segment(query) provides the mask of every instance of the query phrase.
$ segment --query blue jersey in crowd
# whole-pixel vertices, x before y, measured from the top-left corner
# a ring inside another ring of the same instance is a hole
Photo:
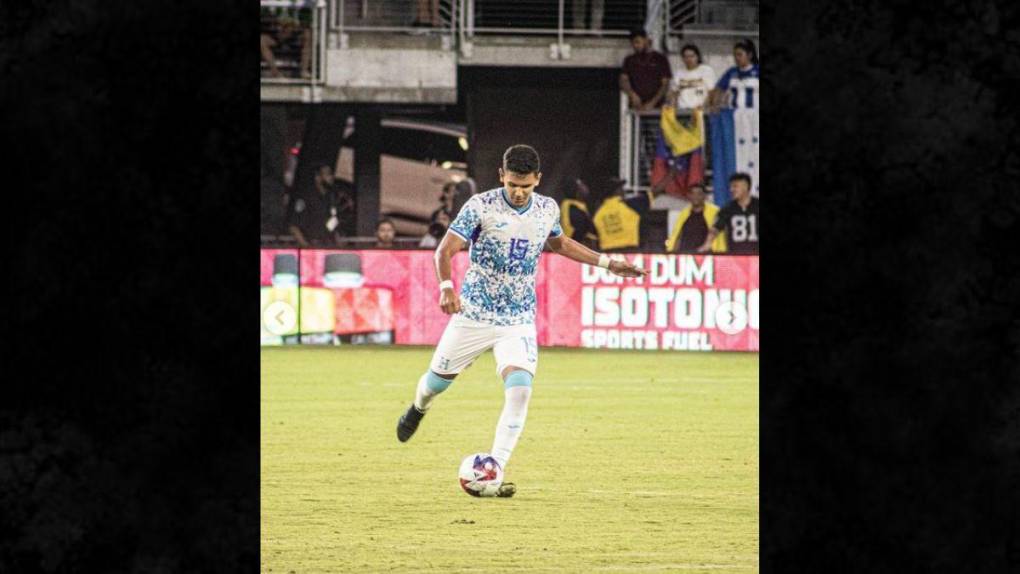
[[[753,65],[743,71],[735,66],[728,69],[718,81],[716,87],[727,92],[729,107],[736,109],[758,109],[759,85],[759,65]]]

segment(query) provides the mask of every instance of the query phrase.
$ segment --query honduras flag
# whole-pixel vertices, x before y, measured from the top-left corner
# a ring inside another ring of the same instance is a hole
[[[714,202],[720,206],[729,201],[728,180],[733,173],[740,172],[750,175],[752,181],[751,190],[753,196],[759,197],[759,176],[758,65],[746,70],[738,70],[735,66],[729,69],[717,83],[716,87],[727,92],[730,106],[710,116],[709,126],[712,155]]]

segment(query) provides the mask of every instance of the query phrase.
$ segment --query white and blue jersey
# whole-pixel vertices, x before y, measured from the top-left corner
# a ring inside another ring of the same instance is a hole
[[[562,235],[559,206],[553,199],[533,192],[526,207],[520,208],[513,207],[503,187],[476,195],[466,202],[448,229],[470,243],[470,263],[461,288],[462,316],[475,321],[501,326],[534,323],[536,311],[535,277],[538,261],[548,238]]]
[[[736,109],[753,109],[757,110],[759,94],[759,65],[753,65],[744,71],[734,66],[728,69],[716,84],[716,88],[727,92],[728,98],[728,107]]]

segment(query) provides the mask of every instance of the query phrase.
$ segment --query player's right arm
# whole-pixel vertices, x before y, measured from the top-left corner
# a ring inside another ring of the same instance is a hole
[[[455,233],[447,231],[435,252],[434,258],[436,271],[440,286],[440,299],[439,303],[444,313],[451,314],[460,312],[461,308],[460,298],[453,285],[452,278],[452,257],[466,246],[466,241]]]
[[[436,250],[434,258],[437,276],[440,284],[440,305],[444,313],[453,314],[461,311],[460,297],[454,288],[452,280],[452,258],[480,233],[482,225],[482,209],[476,196],[466,202],[452,222]]]
[[[456,233],[447,231],[436,250],[434,255],[434,259],[437,277],[441,286],[439,303],[444,313],[451,314],[460,312],[461,308],[460,298],[453,286],[452,279],[452,266],[451,262],[454,255],[460,251],[466,246],[467,242]]]

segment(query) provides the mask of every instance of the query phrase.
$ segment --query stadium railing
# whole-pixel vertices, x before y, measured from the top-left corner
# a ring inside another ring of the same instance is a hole
[[[555,36],[557,41],[550,45],[550,56],[554,59],[570,59],[571,46],[564,39],[568,37],[579,38],[627,38],[630,29],[648,27],[648,0],[620,0],[616,1],[596,0],[518,0],[514,2],[502,2],[490,0],[460,0],[461,14],[458,38],[461,51],[470,56],[472,43],[477,36],[530,36],[534,37]]]
[[[644,27],[655,40],[664,36],[671,50],[676,37],[686,33],[685,28],[693,25],[703,34],[727,36],[757,28],[759,3],[754,0],[514,0],[336,0],[260,0],[261,11],[298,18],[310,32],[311,66],[309,77],[302,77],[299,58],[281,58],[281,68],[291,71],[294,77],[273,78],[268,76],[268,66],[262,62],[262,80],[267,83],[298,84],[323,84],[327,48],[347,48],[350,33],[373,32],[441,37],[443,49],[469,46],[474,36],[557,36],[555,48],[566,55],[570,52],[565,37],[625,38],[631,29]],[[416,25],[420,6],[432,21],[429,26]]]
[[[755,0],[701,0],[696,3],[696,14],[692,20],[685,22],[680,22],[680,27],[674,28],[679,31],[683,24],[696,23],[700,26],[734,30],[749,30],[758,28],[759,2]],[[674,30],[672,20],[670,30]]]
[[[268,19],[275,24],[282,16],[300,21],[300,33],[309,32],[310,68],[307,75],[303,74],[300,51],[297,55],[280,53],[279,58],[274,51],[274,58],[279,68],[287,71],[289,75],[282,77],[270,77],[268,64],[260,59],[261,81],[265,83],[284,84],[321,84],[324,79],[324,39],[326,35],[326,11],[327,5],[325,0],[259,0],[263,19]],[[299,48],[305,49],[303,38]]]
[[[698,21],[700,10],[701,0],[671,0],[664,3],[665,7],[665,19],[667,31],[671,34],[679,33],[685,25],[694,23]]]
[[[514,2],[503,2],[479,0],[461,0],[466,34],[471,37],[477,34],[526,34],[580,36],[627,36],[629,30],[644,25],[648,4],[646,0],[621,0],[613,3],[602,0],[518,0]]]
[[[398,33],[431,36],[440,36],[443,40],[443,49],[451,49],[456,37],[459,4],[459,0],[329,0],[329,31],[337,34],[339,47],[346,48],[349,38],[348,33],[371,32]],[[424,8],[428,22],[419,21],[419,8]]]

